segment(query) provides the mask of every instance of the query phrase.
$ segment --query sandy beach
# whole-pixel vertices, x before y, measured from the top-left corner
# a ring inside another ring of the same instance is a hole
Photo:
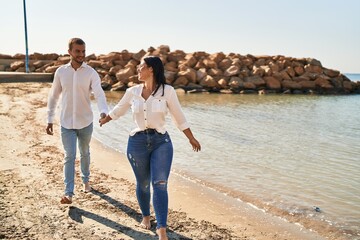
[[[76,177],[75,196],[71,205],[61,205],[59,201],[63,193],[63,152],[59,132],[59,125],[55,124],[55,133],[52,137],[46,134],[46,106],[47,96],[51,83],[0,83],[0,143],[1,147],[0,158],[0,239],[143,239],[156,239],[154,223],[152,229],[146,231],[138,226],[141,216],[135,195],[135,179],[125,156],[105,146],[93,139],[91,145],[91,183],[94,189],[92,193],[83,193],[79,173]],[[270,215],[243,202],[220,193],[176,174],[171,174],[169,186],[169,210],[168,233],[169,239],[254,239],[265,240],[286,239],[290,240],[323,239],[332,239],[298,225]]]

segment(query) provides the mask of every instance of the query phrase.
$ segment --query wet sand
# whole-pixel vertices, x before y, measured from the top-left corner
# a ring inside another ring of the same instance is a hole
[[[46,134],[46,104],[50,83],[0,83],[0,140],[1,144],[0,161],[0,238],[11,239],[156,239],[154,218],[151,230],[145,230],[139,227],[141,216],[135,195],[135,180],[130,167],[124,155],[106,147],[93,139],[91,145],[91,183],[94,189],[93,193],[84,193],[82,189],[78,163],[77,168],[75,196],[71,205],[61,205],[59,201],[63,193],[63,178],[62,167],[63,153],[58,124],[54,125],[55,133],[52,137]],[[172,172],[169,182],[169,210],[168,233],[169,239],[289,239],[326,239],[314,231],[306,230],[301,226],[270,215],[243,202],[215,191]]]

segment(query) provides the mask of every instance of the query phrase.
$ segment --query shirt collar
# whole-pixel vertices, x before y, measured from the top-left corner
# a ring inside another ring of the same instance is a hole
[[[86,68],[88,66],[84,61],[81,66],[80,65],[79,69],[82,68]],[[71,61],[66,64],[64,65],[67,67],[73,67],[71,65]]]

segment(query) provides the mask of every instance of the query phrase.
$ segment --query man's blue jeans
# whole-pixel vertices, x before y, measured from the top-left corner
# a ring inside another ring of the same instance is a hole
[[[93,130],[93,122],[90,125],[84,128],[80,129],[67,129],[61,126],[61,135],[63,146],[65,151],[64,166],[64,172],[65,194],[67,196],[73,196],[74,194],[75,163],[76,155],[77,141],[80,153],[80,163],[83,183],[87,183],[89,181],[90,171],[90,146],[89,146]]]
[[[137,133],[133,136],[129,136],[127,151],[127,156],[135,175],[137,184],[136,189],[136,194],[143,216],[150,216],[150,200],[151,196],[150,191],[150,180],[153,188],[153,202],[157,223],[157,228],[165,227],[167,226],[168,204],[168,196],[167,187],[173,156],[173,146],[170,138],[167,132],[164,135],[154,131],[152,133],[142,132]]]

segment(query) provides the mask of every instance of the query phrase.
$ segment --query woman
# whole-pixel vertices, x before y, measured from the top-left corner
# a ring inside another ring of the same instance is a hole
[[[157,233],[160,239],[167,239],[166,229],[167,225],[168,207],[168,196],[167,187],[173,156],[173,146],[169,135],[165,127],[165,116],[169,110],[176,127],[183,132],[196,152],[201,150],[201,145],[194,137],[183,113],[174,88],[166,83],[163,64],[159,57],[153,56],[146,56],[137,68],[139,80],[143,83],[127,89],[123,97],[119,102],[107,116],[99,121],[101,126],[113,119],[117,119],[125,114],[131,106],[133,116],[136,126],[130,133],[127,150],[127,156],[135,175],[137,184],[136,191],[137,197],[143,217],[141,224],[143,228],[150,229],[150,180],[153,188],[153,202],[157,223]]]

